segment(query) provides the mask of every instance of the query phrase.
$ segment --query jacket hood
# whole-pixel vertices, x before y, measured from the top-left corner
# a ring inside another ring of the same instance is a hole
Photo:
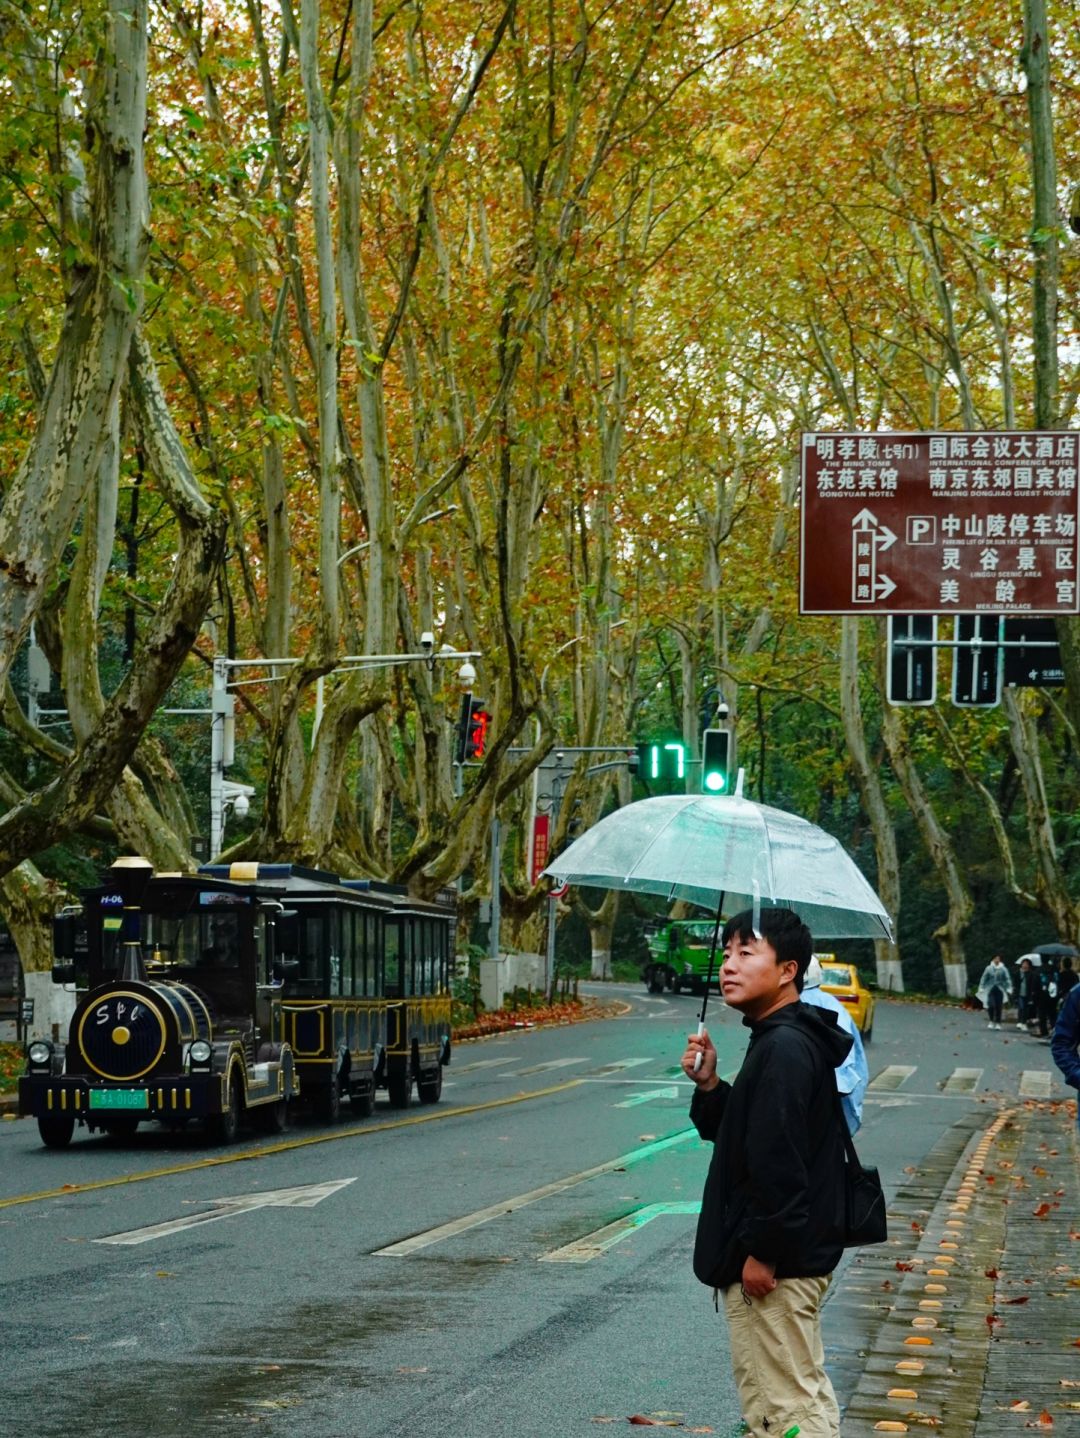
[[[837,1017],[833,1011],[798,1002],[785,1006],[760,1022],[750,1025],[756,1031],[764,1031],[775,1025],[793,1024],[805,1031],[819,1044],[826,1054],[830,1066],[835,1068],[844,1061],[853,1045],[853,1039],[839,1027]]]

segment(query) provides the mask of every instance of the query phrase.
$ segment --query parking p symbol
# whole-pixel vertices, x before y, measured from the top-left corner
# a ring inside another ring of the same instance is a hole
[[[932,544],[936,542],[936,534],[937,520],[936,516],[917,516],[913,515],[907,517],[907,543],[914,545],[921,545]]]

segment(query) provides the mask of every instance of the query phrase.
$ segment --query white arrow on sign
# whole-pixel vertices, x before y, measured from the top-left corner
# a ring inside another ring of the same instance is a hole
[[[128,1232],[94,1239],[94,1243],[127,1246],[139,1244],[212,1222],[269,1207],[310,1208],[356,1180],[352,1177],[313,1185],[239,1195],[211,1200],[216,1206],[210,1210]]]
[[[675,1085],[665,1087],[635,1094],[627,1099],[616,1104],[614,1106],[624,1108],[635,1106],[657,1098],[672,1099],[679,1097],[679,1090]]]

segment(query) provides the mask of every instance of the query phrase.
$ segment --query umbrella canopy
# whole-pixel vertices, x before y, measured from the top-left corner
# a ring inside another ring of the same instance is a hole
[[[1078,957],[1078,949],[1072,945],[1056,942],[1035,945],[1031,953],[1039,956],[1056,957]]]
[[[817,826],[797,816],[735,796],[671,795],[639,800],[608,815],[568,847],[545,871],[557,880],[587,886],[645,892],[689,901],[715,910],[720,903],[729,914],[760,904],[795,909],[816,938],[862,937],[892,940],[890,918],[866,879],[838,841]]]

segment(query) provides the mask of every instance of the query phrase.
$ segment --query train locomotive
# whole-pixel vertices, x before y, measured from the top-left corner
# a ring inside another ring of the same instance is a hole
[[[211,1141],[231,1143],[244,1122],[271,1134],[284,1128],[289,1105],[301,1098],[328,1120],[338,1119],[346,1099],[360,1116],[371,1113],[377,1088],[386,1089],[392,1107],[406,1107],[415,1086],[421,1102],[438,1102],[450,1049],[448,972],[456,915],[450,894],[431,904],[388,885],[282,864],[209,865],[193,875],[155,874],[145,859],[118,859],[101,887],[85,892],[81,909],[62,912],[54,922],[54,981],[75,984],[78,998],[65,1044],[38,1038],[27,1045],[27,1068],[19,1083],[20,1114],[36,1117],[43,1144],[64,1148],[78,1126],[125,1137],[151,1119],[176,1128],[198,1121]]]

